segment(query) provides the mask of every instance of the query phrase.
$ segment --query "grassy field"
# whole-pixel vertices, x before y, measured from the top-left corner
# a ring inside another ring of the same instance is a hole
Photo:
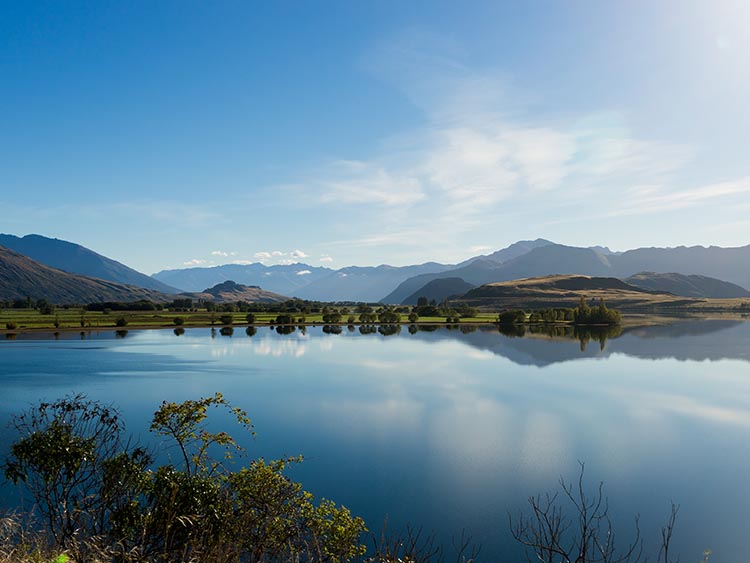
[[[161,328],[223,326],[222,316],[231,315],[233,326],[247,326],[247,313],[236,312],[234,313],[208,312],[204,310],[183,312],[165,310],[159,311],[112,311],[108,313],[96,311],[86,311],[79,308],[60,308],[51,314],[43,314],[34,309],[0,309],[0,333],[8,333],[32,331],[99,329],[110,328]],[[669,319],[674,320],[674,316],[669,314],[623,314],[623,326],[655,324],[664,324]],[[693,311],[689,316],[743,319],[749,318],[750,314],[728,310],[723,311],[708,307],[701,312]],[[474,316],[460,319],[460,324],[474,325],[495,323],[497,319],[497,312],[481,312]],[[325,325],[321,314],[305,314],[297,313],[293,315],[295,325]],[[254,325],[275,325],[277,313],[253,313],[255,317]],[[447,318],[441,317],[419,317],[417,322],[421,324],[444,324]],[[358,314],[343,315],[340,324],[345,325],[350,315],[356,319],[354,324],[360,324]],[[401,313],[401,324],[409,324],[408,315]],[[122,317],[126,323],[123,327],[117,323]]]
[[[233,313],[209,312],[202,310],[195,312],[181,312],[165,310],[159,311],[112,311],[108,313],[96,311],[87,311],[77,308],[60,308],[49,314],[43,314],[34,309],[0,309],[0,332],[39,330],[67,330],[97,328],[119,328],[117,320],[124,318],[128,328],[163,328],[181,326],[185,327],[208,326],[222,326],[221,316],[232,315],[232,325],[247,325],[247,313]],[[308,314],[294,313],[295,324],[324,324],[322,314]],[[461,319],[461,323],[493,323],[498,316],[494,313],[481,313],[475,317]],[[255,325],[274,325],[278,313],[253,313],[255,317]],[[445,317],[419,317],[419,323],[445,323]],[[341,324],[346,324],[350,315],[343,315]],[[407,315],[402,314],[402,323],[408,323]],[[351,315],[356,319],[355,324],[359,324],[357,313]],[[183,324],[177,324],[176,319],[181,319]]]

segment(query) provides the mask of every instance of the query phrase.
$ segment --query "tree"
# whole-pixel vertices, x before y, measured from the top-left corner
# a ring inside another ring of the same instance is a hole
[[[615,544],[616,535],[609,513],[609,505],[601,481],[594,493],[588,493],[584,484],[584,464],[580,463],[579,478],[574,485],[560,479],[560,491],[532,497],[528,500],[530,509],[527,514],[521,513],[514,519],[510,518],[511,531],[514,538],[527,549],[527,560],[551,563],[634,563],[641,560],[643,549],[638,517],[635,518],[632,539],[621,547]],[[658,563],[670,563],[669,551],[672,534],[679,508],[673,504],[666,525],[661,530],[661,545],[656,559]]]
[[[246,320],[248,324],[254,324],[256,320],[256,318],[254,314],[252,313],[248,313],[246,316]]]
[[[233,315],[229,314],[224,314],[219,317],[220,324],[225,325],[229,325],[233,324]]]
[[[59,546],[66,547],[77,533],[85,531],[92,535],[104,535],[112,525],[119,525],[126,520],[131,500],[139,495],[142,485],[138,473],[152,461],[144,448],[134,447],[123,437],[124,426],[119,413],[114,407],[88,400],[82,395],[74,395],[50,403],[44,402],[12,419],[11,426],[19,435],[3,467],[7,478],[14,483],[23,483],[32,495],[52,537]]]

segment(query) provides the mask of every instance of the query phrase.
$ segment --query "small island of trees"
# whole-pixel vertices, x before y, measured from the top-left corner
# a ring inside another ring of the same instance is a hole
[[[522,310],[507,310],[500,313],[497,318],[497,323],[503,325],[549,323],[569,323],[577,326],[594,325],[615,326],[621,323],[622,317],[619,311],[607,307],[603,298],[599,300],[599,305],[595,307],[589,306],[585,297],[581,296],[579,306],[575,308],[549,308],[534,310],[528,313]]]

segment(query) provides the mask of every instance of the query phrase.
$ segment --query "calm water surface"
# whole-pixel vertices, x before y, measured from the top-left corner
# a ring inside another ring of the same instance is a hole
[[[622,538],[632,529],[632,517],[638,512],[646,538],[653,539],[673,500],[681,505],[675,542],[685,561],[699,560],[704,549],[712,549],[715,562],[746,561],[750,510],[750,322],[694,321],[628,331],[602,345],[595,338],[586,344],[571,338],[507,337],[490,328],[469,333],[444,329],[386,336],[347,331],[328,335],[319,327],[283,335],[263,327],[251,338],[239,327],[230,338],[206,329],[189,329],[179,336],[170,331],[131,331],[119,339],[112,332],[62,335],[57,339],[20,335],[17,340],[0,340],[0,418],[4,419],[42,398],[53,399],[74,391],[119,405],[131,431],[148,441],[147,422],[162,400],[180,401],[220,392],[252,415],[259,437],[246,443],[251,455],[268,457],[302,453],[307,460],[292,475],[318,496],[338,500],[366,519],[371,529],[379,530],[386,516],[392,528],[411,522],[448,540],[464,528],[483,546],[480,561],[516,560],[517,550],[508,534],[508,513],[523,507],[528,496],[554,488],[559,478],[575,479],[581,459],[592,487],[603,481]],[[4,454],[11,438],[6,430],[0,440]]]

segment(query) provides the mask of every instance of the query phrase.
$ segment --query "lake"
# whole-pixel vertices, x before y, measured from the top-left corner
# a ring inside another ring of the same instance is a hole
[[[49,335],[19,334],[16,339],[0,339],[0,416],[3,420],[34,402],[79,392],[120,407],[132,432],[149,441],[148,421],[162,400],[178,401],[222,392],[227,399],[250,412],[258,438],[244,441],[252,456],[305,455],[305,462],[291,473],[317,496],[337,500],[365,518],[371,530],[380,531],[386,516],[391,529],[410,523],[434,531],[446,544],[464,529],[483,547],[478,561],[516,560],[519,552],[509,533],[508,514],[524,508],[527,497],[556,488],[559,478],[577,479],[580,460],[592,490],[602,480],[622,543],[631,532],[634,515],[640,513],[644,539],[653,544],[674,500],[680,507],[674,542],[684,561],[699,561],[705,548],[713,551],[711,562],[745,561],[750,508],[750,322],[723,320],[684,320],[671,325],[628,329],[618,335],[504,335],[491,326],[472,331],[440,328],[386,335],[346,329],[336,335],[317,327],[282,335],[264,326],[250,337],[238,326],[231,336],[207,329],[129,331],[118,336],[113,332]],[[6,430],[0,442],[4,454],[12,438]],[[15,493],[6,491],[6,503],[12,502]]]

